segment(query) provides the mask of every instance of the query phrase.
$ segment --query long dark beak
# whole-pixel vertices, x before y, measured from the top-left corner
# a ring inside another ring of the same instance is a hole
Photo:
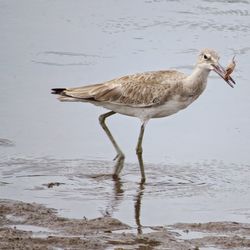
[[[228,76],[228,78],[225,78],[226,72],[226,70],[219,64],[216,65],[214,64],[212,65],[214,69],[213,70],[222,78],[233,88],[236,83],[232,78],[231,76]]]

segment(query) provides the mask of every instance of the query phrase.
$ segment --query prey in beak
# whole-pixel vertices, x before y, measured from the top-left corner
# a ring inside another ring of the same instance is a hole
[[[233,72],[236,65],[234,58],[233,56],[232,62],[225,68],[227,69],[224,69],[218,62],[215,66],[215,64],[212,64],[213,68],[214,71],[221,77],[233,88],[236,83],[230,75]]]

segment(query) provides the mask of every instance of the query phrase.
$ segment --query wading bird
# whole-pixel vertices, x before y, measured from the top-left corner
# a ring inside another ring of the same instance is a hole
[[[124,115],[136,117],[141,120],[141,127],[136,148],[136,153],[138,158],[141,174],[141,181],[145,182],[145,175],[142,154],[142,143],[145,127],[148,121],[152,118],[159,118],[169,116],[187,107],[195,100],[199,97],[206,87],[208,76],[211,70],[214,71],[228,83],[232,88],[235,82],[230,75],[225,77],[226,71],[219,63],[219,56],[217,52],[211,49],[203,49],[200,53],[196,64],[192,73],[189,75],[173,70],[164,70],[141,73],[125,76],[101,83],[89,85],[81,87],[69,88],[56,88],[52,89],[52,94],[57,94],[60,101],[79,102],[88,102],[103,107],[111,111],[100,115],[99,120],[100,124],[108,136],[116,151],[117,155],[115,158],[116,162],[113,177],[117,179],[123,167],[125,156],[116,142],[110,131],[105,123],[105,119],[117,113]]]

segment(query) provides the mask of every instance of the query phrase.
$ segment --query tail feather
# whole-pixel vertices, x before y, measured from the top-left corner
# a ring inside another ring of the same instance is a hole
[[[50,90],[52,91],[51,94],[60,94],[58,95],[63,94],[63,92],[67,89],[65,88],[54,88]]]
[[[93,84],[95,85],[90,85],[82,87],[68,88],[53,88],[51,93],[54,94],[59,95],[58,98],[61,101],[97,101],[105,99],[105,97],[113,88],[113,86],[108,86],[104,84]]]

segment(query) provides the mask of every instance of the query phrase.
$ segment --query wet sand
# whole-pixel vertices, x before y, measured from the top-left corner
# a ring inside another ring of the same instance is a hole
[[[55,210],[35,203],[26,203],[8,200],[0,200],[0,249],[84,249],[88,250],[99,249],[114,249],[118,250],[127,249],[168,249],[183,250],[192,249],[196,250],[201,249],[250,249],[250,224],[233,222],[222,222],[190,224],[184,224],[180,223],[169,226],[150,227],[150,232],[146,233],[135,232],[134,228],[127,225],[118,220],[108,216],[100,217],[95,219],[89,220],[85,218],[81,219],[71,219],[59,217]]]

